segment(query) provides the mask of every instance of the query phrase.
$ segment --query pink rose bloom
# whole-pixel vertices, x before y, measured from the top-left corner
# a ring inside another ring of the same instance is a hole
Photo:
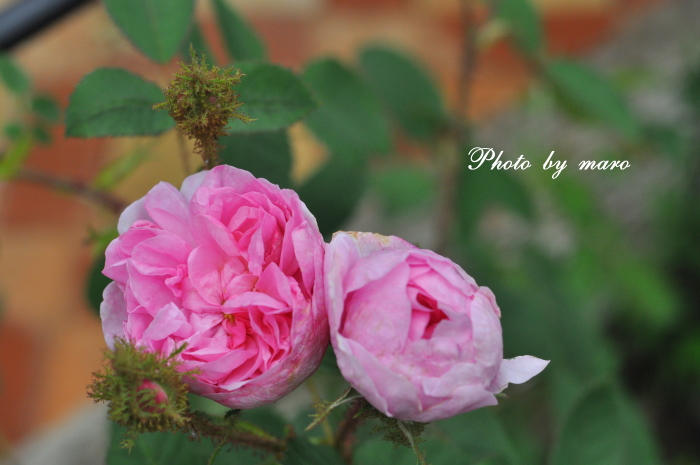
[[[549,362],[528,356],[503,360],[500,312],[492,292],[487,287],[481,287],[457,265],[448,259],[430,251],[418,248],[397,237],[368,233],[338,232],[327,248],[325,259],[327,304],[332,342],[340,369],[346,380],[376,408],[388,416],[403,420],[428,422],[446,418],[482,407],[497,404],[495,396],[510,383],[523,383],[543,370]]]
[[[295,192],[278,187],[245,171],[228,166],[220,166],[187,177],[179,191],[170,184],[161,182],[123,212],[118,223],[119,236],[107,247],[104,274],[115,281],[105,289],[101,312],[106,341],[111,348],[115,337],[124,338],[149,351],[167,355],[186,342],[186,348],[179,356],[182,371],[196,369],[200,372],[188,381],[193,392],[232,408],[251,408],[272,402],[291,392],[316,370],[328,345],[328,330],[323,285],[324,243],[315,220]]]

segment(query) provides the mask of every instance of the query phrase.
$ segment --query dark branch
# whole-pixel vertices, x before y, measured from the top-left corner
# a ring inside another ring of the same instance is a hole
[[[195,434],[207,437],[219,444],[229,444],[233,446],[246,446],[250,447],[273,454],[278,457],[282,455],[286,449],[286,444],[283,440],[270,436],[241,431],[236,429],[235,423],[225,423],[222,421],[217,421],[198,413],[194,413],[190,418],[189,427]]]
[[[355,418],[362,405],[363,399],[356,399],[351,405],[346,412],[345,416],[338,426],[334,443],[336,448],[348,464],[352,464],[355,439],[355,433],[363,418]]]
[[[22,168],[15,175],[13,179],[41,185],[60,191],[76,195],[97,204],[118,215],[125,209],[126,203],[120,199],[105,191],[95,189],[83,182],[54,177],[47,174]]]
[[[445,254],[450,240],[455,218],[459,179],[461,172],[461,148],[469,144],[470,135],[469,112],[470,97],[476,65],[476,23],[474,15],[473,0],[461,0],[460,4],[463,33],[463,39],[456,112],[457,118],[452,130],[452,137],[453,143],[444,148],[441,170],[443,175],[437,223],[438,239],[434,250],[440,254]]]

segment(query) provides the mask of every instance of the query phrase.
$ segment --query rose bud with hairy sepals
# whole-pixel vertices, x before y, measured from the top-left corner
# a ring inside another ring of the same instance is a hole
[[[187,381],[193,392],[233,408],[251,408],[272,402],[292,391],[317,369],[329,342],[323,283],[324,244],[315,220],[295,192],[278,187],[245,171],[228,166],[220,166],[188,177],[179,191],[168,183],[159,183],[146,196],[130,205],[121,215],[118,226],[120,235],[107,248],[104,274],[115,281],[105,289],[101,312],[105,337],[110,348],[115,337],[120,337],[148,350],[167,356],[186,342],[186,349],[177,356],[182,371],[199,370]]]
[[[450,260],[428,250],[420,249],[397,237],[366,233],[338,233],[334,235],[325,255],[326,292],[331,338],[339,367],[346,380],[376,408],[388,416],[403,420],[430,422],[498,403],[495,396],[510,383],[523,383],[543,370],[549,362],[525,355],[503,361],[500,311],[489,288],[477,286],[474,280]]]
[[[152,390],[154,393],[154,400],[155,406],[144,405],[142,409],[150,413],[161,413],[165,410],[168,400],[167,394],[160,385],[150,380],[145,379],[139,386],[136,391],[139,393],[146,390]]]

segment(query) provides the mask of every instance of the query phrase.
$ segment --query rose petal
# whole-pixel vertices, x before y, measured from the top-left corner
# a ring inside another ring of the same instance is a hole
[[[138,220],[149,220],[151,219],[145,208],[145,198],[142,198],[127,206],[121,214],[118,221],[117,229],[120,235],[124,233]]]
[[[203,170],[199,172],[189,176],[183,181],[180,191],[185,201],[189,203],[194,193],[201,185],[205,177],[209,172],[208,170]]]
[[[490,390],[495,393],[501,392],[507,387],[509,383],[518,384],[522,384],[543,371],[545,367],[549,364],[549,361],[530,356],[519,356],[511,359],[504,359],[501,364],[497,375],[490,387]]]
[[[169,183],[161,182],[151,189],[145,197],[144,208],[155,223],[163,229],[173,232],[189,243],[193,243],[193,239],[189,226],[189,209],[188,205],[180,191],[179,191]]]
[[[123,326],[127,318],[126,304],[123,291],[120,290],[116,283],[109,283],[103,292],[103,301],[100,306],[100,316],[102,320],[102,325],[103,331],[107,345],[110,349],[114,349],[114,338],[125,338]]]

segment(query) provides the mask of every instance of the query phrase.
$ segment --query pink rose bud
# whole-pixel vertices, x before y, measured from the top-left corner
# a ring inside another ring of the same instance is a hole
[[[272,402],[292,391],[316,370],[328,344],[328,331],[323,284],[324,243],[315,220],[295,192],[278,187],[245,171],[228,166],[220,166],[187,177],[179,191],[170,184],[161,182],[144,197],[130,205],[121,215],[118,225],[120,236],[107,247],[104,274],[114,280],[104,291],[101,313],[106,341],[111,348],[115,337],[123,338],[146,350],[167,356],[185,343],[187,348],[176,356],[182,371],[198,370],[198,374],[186,379],[193,392],[232,408],[251,408]]]
[[[340,369],[346,380],[376,408],[388,416],[403,420],[426,422],[442,419],[482,407],[497,404],[496,395],[511,383],[523,383],[543,370],[548,362],[534,357],[524,356],[503,360],[500,312],[492,292],[487,287],[481,287],[455,263],[431,251],[418,248],[397,237],[366,233],[338,232],[327,248],[325,259],[327,304],[332,342]]]
[[[165,410],[165,406],[167,405],[168,401],[168,397],[166,393],[162,387],[158,384],[150,380],[146,379],[141,383],[137,389],[137,393],[143,391],[147,390],[151,390],[155,393],[154,400],[156,407],[148,406],[143,407],[144,410],[150,413],[159,413]]]

